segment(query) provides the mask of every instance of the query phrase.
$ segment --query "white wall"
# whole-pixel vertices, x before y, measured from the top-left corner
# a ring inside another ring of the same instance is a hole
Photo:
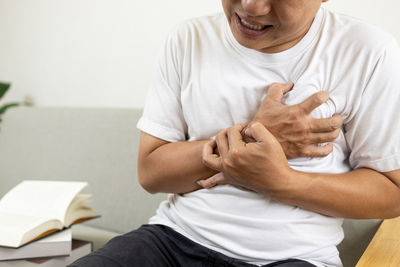
[[[342,13],[348,14],[352,16],[360,18],[378,26],[394,35],[400,44],[400,1],[398,0],[333,0],[329,0],[326,4],[330,9],[338,11]]]
[[[127,0],[0,0],[0,80],[12,81],[13,87],[3,102],[22,99],[27,95],[31,95],[38,106],[142,107],[150,84],[156,57],[165,34],[176,24],[183,19],[221,11],[220,0],[167,0],[149,1]],[[331,8],[360,17],[380,26],[393,34],[400,40],[400,3],[396,0],[331,0],[328,4]]]

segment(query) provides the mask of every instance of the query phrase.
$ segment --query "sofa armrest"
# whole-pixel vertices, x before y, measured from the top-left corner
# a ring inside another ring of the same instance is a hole
[[[111,239],[114,237],[119,235],[119,233],[113,232],[82,224],[77,224],[79,225],[74,225],[70,228],[72,229],[72,234],[73,238],[92,242],[93,244],[93,250],[95,250],[101,247]]]
[[[400,266],[400,217],[396,217],[398,218],[384,220],[369,245],[360,259],[356,267],[369,267],[380,266],[384,267],[395,266]]]

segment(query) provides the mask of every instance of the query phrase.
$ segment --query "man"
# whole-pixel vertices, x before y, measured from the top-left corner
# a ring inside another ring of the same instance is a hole
[[[220,15],[191,20],[179,27],[167,38],[143,115],[137,126],[142,132],[139,156],[139,178],[143,187],[152,193],[161,192],[174,193],[159,209],[148,225],[111,241],[104,248],[77,262],[74,266],[180,266],[341,266],[336,246],[342,239],[341,218],[388,218],[400,215],[400,122],[397,118],[400,95],[400,76],[394,72],[400,67],[400,50],[392,37],[371,26],[350,17],[330,12],[321,6],[322,0],[222,0],[225,16]]]

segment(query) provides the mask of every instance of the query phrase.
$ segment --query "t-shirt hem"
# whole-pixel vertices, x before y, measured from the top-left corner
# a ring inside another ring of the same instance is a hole
[[[400,169],[400,154],[396,154],[396,155],[391,156],[381,159],[369,161],[367,160],[360,160],[355,164],[355,168],[360,168],[364,167],[372,169],[381,172],[387,172]]]
[[[225,254],[226,252],[208,244],[205,244],[195,239],[190,235],[186,231],[169,220],[161,218],[159,214],[158,214],[149,219],[148,224],[157,225],[163,225],[169,227],[178,233],[184,236],[190,240],[202,246],[235,259],[235,255]],[[317,260],[313,259],[308,259],[301,257],[295,258],[306,261],[318,267],[342,267],[341,262],[339,256],[336,254],[326,258],[334,259],[335,264],[326,264],[322,261]],[[265,261],[265,262],[238,259],[252,265],[259,266],[270,264],[278,260]],[[284,260],[283,258],[279,260]]]
[[[138,122],[137,124],[137,128],[142,131],[153,136],[164,140],[170,142],[174,142],[183,141],[185,140],[184,136],[180,132],[175,129],[164,126],[154,122],[144,117],[141,117]]]

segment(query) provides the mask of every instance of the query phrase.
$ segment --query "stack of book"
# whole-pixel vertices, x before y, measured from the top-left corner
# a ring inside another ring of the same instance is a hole
[[[37,181],[23,181],[7,193],[0,201],[0,267],[25,267],[32,266],[63,267],[71,263],[75,260],[91,252],[92,248],[92,242],[72,239],[70,226],[99,216],[89,205],[90,195],[79,193],[87,186],[86,182]]]

